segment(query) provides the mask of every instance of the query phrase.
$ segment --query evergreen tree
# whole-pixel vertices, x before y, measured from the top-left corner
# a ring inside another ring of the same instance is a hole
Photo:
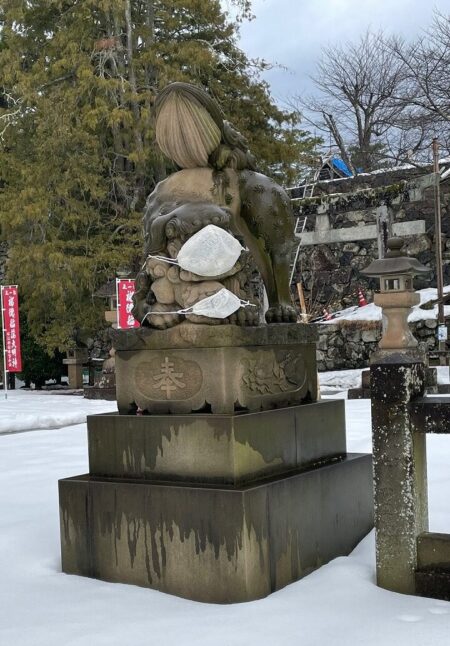
[[[41,345],[37,344],[29,332],[25,316],[21,313],[21,338],[22,372],[18,375],[20,379],[24,381],[26,387],[30,387],[32,382],[36,389],[41,389],[45,384],[46,380],[54,380],[59,384],[65,371],[63,363],[64,355],[56,350],[51,355],[42,348]]]
[[[152,120],[155,94],[170,81],[183,80],[205,85],[221,105],[226,116],[246,136],[262,170],[291,181],[303,151],[310,151],[314,143],[299,130],[295,115],[280,110],[271,99],[267,86],[258,76],[265,63],[249,61],[237,46],[237,28],[222,11],[219,0],[62,0],[3,0],[0,10],[0,75],[3,87],[0,108],[0,211],[1,233],[9,242],[8,278],[19,285],[26,307],[30,332],[47,350],[66,349],[74,344],[74,329],[92,330],[100,326],[102,305],[94,302],[92,295],[101,283],[123,265],[138,268],[141,250],[141,212],[146,196],[170,169],[154,144]],[[248,16],[251,7],[247,0],[240,0],[241,17]]]

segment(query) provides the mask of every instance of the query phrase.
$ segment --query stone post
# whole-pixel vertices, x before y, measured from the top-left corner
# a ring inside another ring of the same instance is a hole
[[[381,290],[375,297],[375,303],[383,308],[383,334],[378,350],[371,359],[372,428],[377,581],[378,585],[393,591],[410,594],[415,594],[415,571],[417,567],[417,536],[428,529],[425,434],[416,432],[412,427],[410,401],[424,393],[426,368],[424,355],[419,351],[417,341],[413,336],[408,325],[408,315],[412,306],[419,303],[420,299],[413,289],[413,279],[415,275],[424,273],[428,270],[416,260],[402,254],[403,240],[391,237],[387,244],[388,250],[385,258],[373,262],[362,273],[380,278]]]
[[[424,393],[425,365],[423,361],[411,359],[404,352],[391,357],[386,357],[371,364],[374,491],[376,541],[377,585],[393,591],[410,594],[415,594],[415,570],[417,566],[417,535],[428,530],[426,460],[426,445],[425,434],[412,432],[409,408],[411,399]]]
[[[63,359],[63,364],[68,365],[68,375],[69,387],[73,389],[79,389],[83,388],[83,366],[88,360],[87,350],[80,348],[67,351],[67,358]]]
[[[378,254],[379,258],[383,258],[385,256],[387,244],[387,239],[392,236],[392,225],[393,217],[392,208],[387,206],[384,202],[376,209],[377,232]]]

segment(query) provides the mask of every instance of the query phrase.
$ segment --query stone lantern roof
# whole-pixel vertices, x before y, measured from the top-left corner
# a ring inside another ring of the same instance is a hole
[[[387,242],[388,250],[385,257],[374,261],[366,268],[360,271],[362,274],[369,277],[375,277],[399,275],[408,275],[413,276],[428,273],[431,269],[423,265],[415,258],[403,255],[401,251],[404,245],[404,239],[398,238],[390,238]]]
[[[115,296],[116,292],[116,282],[114,278],[104,284],[94,293],[94,297],[109,298]]]

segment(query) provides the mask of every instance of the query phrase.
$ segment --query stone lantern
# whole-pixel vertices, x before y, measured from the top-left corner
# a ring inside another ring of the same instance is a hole
[[[424,396],[427,370],[426,360],[408,326],[408,315],[412,306],[420,304],[420,297],[413,290],[413,277],[430,271],[417,260],[402,254],[403,240],[391,237],[387,243],[388,250],[384,259],[374,261],[361,273],[380,279],[380,293],[375,295],[375,303],[383,308],[383,335],[377,352],[372,356],[370,369],[375,526],[377,584],[385,589],[407,594],[415,594],[418,590],[420,557],[419,546],[421,537],[435,534],[428,534],[426,454],[426,441],[425,424],[412,414],[413,406],[428,399]],[[429,582],[431,574],[427,571],[422,580]]]
[[[420,298],[413,288],[413,280],[414,276],[428,273],[430,269],[421,264],[417,259],[404,255],[401,250],[405,242],[400,238],[390,238],[387,243],[388,250],[384,258],[374,261],[365,269],[361,273],[369,277],[376,277],[380,279],[380,293],[375,294],[374,302],[383,309],[383,334],[379,344],[380,351],[391,351],[406,350],[417,347],[418,343],[411,331],[408,324],[408,317],[411,307],[420,303]]]
[[[94,297],[104,298],[106,302],[106,308],[104,314],[105,319],[115,330],[117,327],[117,298],[116,279],[110,279],[95,292]],[[128,268],[120,268],[117,272],[117,278],[128,278],[131,274],[131,270]]]
[[[116,283],[115,279],[109,281],[103,285],[95,292],[94,296],[100,298],[104,298],[106,303],[106,307],[104,313],[104,318],[112,327],[116,327],[117,315],[117,302]]]

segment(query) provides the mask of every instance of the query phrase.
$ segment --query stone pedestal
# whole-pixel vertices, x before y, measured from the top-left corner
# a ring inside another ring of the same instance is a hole
[[[142,479],[151,481],[164,480],[237,486],[247,482],[342,458],[346,453],[344,408],[341,401],[330,401],[255,413],[226,415],[193,414],[188,416],[174,415],[136,416],[111,414],[88,416],[89,472],[97,476],[112,478]]]
[[[99,374],[97,370],[94,371],[93,385],[85,386],[84,389],[84,397],[88,399],[103,399],[112,401],[116,400],[116,387],[114,351],[110,350],[110,357],[102,361],[101,373]]]
[[[182,414],[205,410],[217,414],[229,414],[235,411],[256,411],[298,404],[304,401],[314,401],[317,397],[317,377],[315,351],[316,332],[309,325],[285,324],[247,328],[229,325],[219,326],[206,326],[184,323],[168,330],[157,331],[146,328],[113,332],[112,337],[116,353],[116,382],[118,406],[120,414],[134,413],[137,408],[153,414],[169,413]]]
[[[307,574],[336,556],[348,554],[372,527],[371,457],[346,454],[344,401],[314,402],[317,390],[313,335],[301,326],[285,325],[247,330],[225,326],[216,329],[191,325],[164,332],[132,331],[115,336],[119,409],[134,410],[145,414],[113,414],[88,417],[89,474],[59,481],[63,572],[146,586],[199,601],[230,603],[260,598]],[[190,386],[201,371],[201,385],[197,392]],[[161,363],[174,369],[160,374]],[[286,407],[286,401],[310,402]],[[250,368],[255,382],[247,381]],[[205,408],[222,411],[218,413],[205,412]],[[222,348],[218,343],[220,329]]]

